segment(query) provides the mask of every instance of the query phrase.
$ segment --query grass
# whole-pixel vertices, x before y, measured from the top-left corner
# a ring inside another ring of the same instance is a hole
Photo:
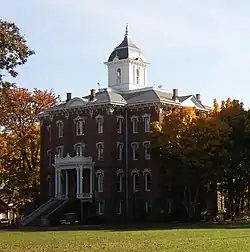
[[[163,251],[174,252],[197,252],[201,251],[210,252],[218,252],[225,251],[229,252],[250,251],[250,228],[232,228],[224,229],[220,228],[196,229],[179,229],[157,230],[119,231],[105,230],[91,231],[87,230],[63,231],[36,231],[32,232],[22,231],[0,231],[0,252],[38,252],[42,251],[57,252],[61,252],[65,251],[70,252],[86,251],[91,252],[99,251],[106,252],[106,251],[113,252],[134,251],[138,252],[142,251],[159,252]]]

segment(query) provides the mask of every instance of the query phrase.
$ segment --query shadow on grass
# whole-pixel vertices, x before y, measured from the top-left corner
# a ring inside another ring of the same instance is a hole
[[[112,232],[123,231],[137,231],[170,230],[178,230],[183,229],[181,230],[190,229],[239,229],[250,228],[250,223],[248,222],[239,223],[231,222],[226,222],[220,223],[216,222],[206,223],[184,223],[171,222],[167,223],[140,223],[134,224],[100,225],[70,225],[43,227],[34,227],[12,228],[3,228],[2,231],[21,232],[32,232],[55,231],[96,231],[100,230]]]

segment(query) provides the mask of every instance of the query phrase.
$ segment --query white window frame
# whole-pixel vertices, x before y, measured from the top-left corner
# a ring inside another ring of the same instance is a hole
[[[134,134],[138,133],[139,121],[139,117],[134,115],[132,117],[131,115],[132,130],[133,135]]]
[[[117,127],[117,133],[120,134],[122,133],[122,126],[124,118],[124,117],[120,115],[116,117]]]
[[[97,160],[99,161],[103,161],[104,159],[104,143],[102,142],[98,142],[97,144],[96,142],[97,154]]]
[[[136,187],[136,177],[137,175],[140,182],[139,171],[140,170],[135,169],[134,170],[133,169],[131,173],[132,177],[132,186],[133,192],[138,192],[139,191]]]
[[[64,154],[64,146],[57,146],[56,148],[56,152],[57,158],[63,158]]]
[[[123,153],[124,143],[120,142],[117,142],[117,146],[118,156],[117,154],[118,158],[117,159],[121,161],[123,157]]]
[[[146,132],[150,132],[151,131],[150,126],[151,126],[150,123],[150,118],[151,118],[149,114],[145,114],[141,117],[143,117],[144,127],[144,131]]]
[[[117,210],[117,215],[121,216],[123,211],[122,212],[123,208],[123,202],[121,201],[119,201],[118,210],[117,208],[118,212]]]
[[[76,136],[79,136],[84,135],[84,121],[82,120],[77,120],[75,123]]]
[[[97,188],[96,188],[99,193],[104,191],[104,171],[100,169],[99,170],[98,169],[96,173],[97,181]]]
[[[138,151],[139,147],[139,143],[138,142],[134,142],[132,143],[131,144],[132,152],[132,156],[133,160],[138,160],[138,157],[136,157],[136,151]]]
[[[144,156],[146,160],[150,160],[151,158],[150,147],[151,149],[151,142],[149,141],[145,141],[143,142],[144,152]]]
[[[96,116],[97,128],[98,135],[99,134],[103,134],[104,130],[103,131],[104,126],[103,128],[104,119],[103,121],[103,116],[100,115]]]
[[[119,180],[119,187],[118,192],[123,192],[123,181],[124,171],[120,169],[117,171],[117,176]]]
[[[121,79],[122,81],[121,75],[122,73],[121,68],[118,68],[116,72],[117,76],[117,84],[120,85],[121,83]]]
[[[98,200],[97,203],[97,213],[96,211],[97,215],[104,215],[105,209],[105,201],[103,200]]]
[[[147,214],[153,213],[152,212],[152,204],[150,202],[146,201],[145,204],[145,210]],[[148,210],[151,209],[150,211]]]
[[[63,121],[59,120],[56,122],[56,123],[58,130],[58,137],[61,138],[63,137]]]
[[[152,178],[151,171],[149,169],[145,169],[143,170],[144,182],[144,190],[147,192],[151,191],[151,187],[150,189],[148,184],[149,180],[148,182],[148,176],[149,174],[151,181],[151,185],[152,183]]]
[[[84,156],[85,150],[85,144],[81,142],[80,142],[78,144],[77,142],[74,146],[75,154],[77,156]]]

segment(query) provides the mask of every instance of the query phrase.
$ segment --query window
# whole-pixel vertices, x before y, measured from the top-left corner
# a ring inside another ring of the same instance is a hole
[[[117,213],[118,215],[122,215],[122,214],[123,210],[122,212],[123,206],[123,202],[121,201],[119,201],[117,207]]]
[[[63,137],[63,122],[61,121],[57,121],[56,123],[58,130],[58,136],[59,138]]]
[[[103,170],[99,170],[96,172],[97,182],[97,192],[103,192],[104,188],[104,174]]]
[[[118,160],[122,160],[123,154],[123,148],[124,144],[120,142],[117,142],[117,158]]]
[[[145,204],[145,210],[147,214],[152,213],[152,204],[150,202],[146,201]]]
[[[85,144],[83,143],[78,143],[74,145],[75,152],[76,156],[84,156],[85,150]]]
[[[117,133],[121,134],[122,133],[122,129],[123,117],[121,116],[117,116]]]
[[[104,160],[104,143],[100,142],[96,144],[97,150],[97,158],[99,161]]]
[[[75,122],[76,132],[76,136],[84,135],[84,121],[82,120],[78,120]]]
[[[133,160],[138,160],[139,154],[138,155],[138,150],[139,144],[137,143],[131,143],[132,150],[132,154]]]
[[[145,141],[143,144],[144,150],[144,156],[146,160],[147,158],[147,160],[151,158],[150,147],[150,142],[149,141]]]
[[[132,130],[133,134],[138,133],[138,116],[132,116],[131,118],[132,126]]]
[[[117,83],[118,85],[121,84],[121,71],[120,67],[117,71]]]
[[[132,178],[133,192],[135,192],[139,191],[139,171],[137,170],[133,170],[131,174],[132,174]]]
[[[124,174],[123,170],[119,169],[117,172],[117,190],[118,192],[122,192],[123,190],[123,178]]]
[[[143,117],[144,123],[144,131],[146,132],[150,132],[150,115],[146,115],[146,113]]]
[[[58,146],[57,148],[56,146],[56,150],[57,158],[63,158],[63,153],[64,147],[62,146]]]
[[[98,115],[96,118],[97,126],[97,130],[98,134],[102,134],[103,132],[103,116]]]
[[[48,136],[48,140],[50,144],[52,139],[52,134],[51,125],[49,125],[47,126]]]
[[[105,201],[103,200],[99,200],[101,201],[97,201],[97,214],[99,215],[103,215],[104,213],[105,205]]]
[[[146,168],[143,172],[144,178],[144,190],[147,191],[151,191],[151,171],[147,169]]]
[[[138,68],[136,71],[136,84],[139,85],[140,83],[140,72]]]
[[[48,150],[47,153],[48,163],[48,167],[51,167],[52,163],[52,154],[51,150]]]

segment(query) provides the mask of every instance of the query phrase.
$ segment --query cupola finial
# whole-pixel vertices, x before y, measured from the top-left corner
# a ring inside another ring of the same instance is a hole
[[[128,36],[128,23],[126,23],[125,36]]]

